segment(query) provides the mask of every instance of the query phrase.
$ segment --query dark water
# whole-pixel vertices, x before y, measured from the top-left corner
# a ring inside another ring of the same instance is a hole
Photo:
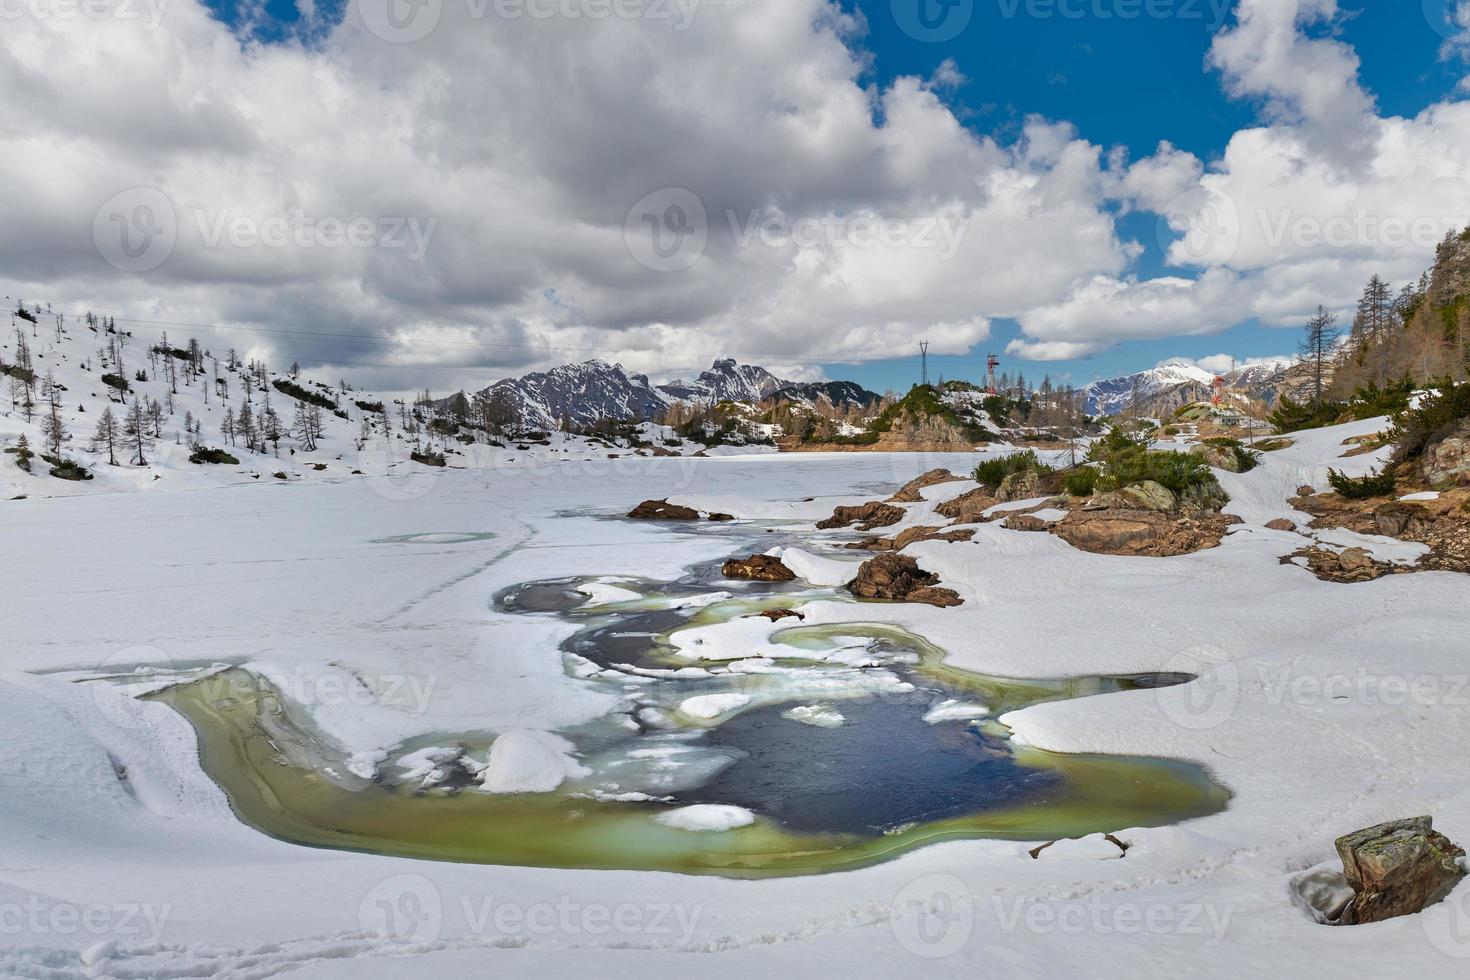
[[[922,716],[938,691],[909,698],[880,697],[835,702],[846,720],[840,728],[822,729],[781,717],[781,708],[762,709],[739,715],[708,734],[711,742],[741,751],[745,757],[697,790],[680,795],[680,802],[736,804],[772,818],[796,831],[830,831],[868,835],[883,833],[908,824],[941,819],[1019,803],[1060,785],[1063,778],[1055,772],[1026,769],[1015,763],[1004,740],[984,734],[967,721],[925,723]]]

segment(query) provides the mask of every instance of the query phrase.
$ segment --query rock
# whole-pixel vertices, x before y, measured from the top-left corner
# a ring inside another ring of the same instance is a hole
[[[1413,503],[1405,502],[1389,502],[1378,507],[1372,512],[1376,532],[1382,535],[1402,539],[1421,539],[1431,533],[1435,524],[1435,518],[1427,508]]]
[[[766,618],[772,622],[777,622],[787,618],[795,618],[800,621],[804,621],[805,617],[802,613],[786,608],[764,610],[752,616],[751,618],[760,617]]]
[[[1345,876],[1356,895],[1342,912],[1339,922],[1347,925],[1369,923],[1418,912],[1444,898],[1466,873],[1459,865],[1466,852],[1443,835],[1432,830],[1432,817],[1423,816],[1380,824],[1337,838],[1336,848],[1343,863]]]
[[[996,493],[996,499],[997,503],[1003,503],[1030,499],[1038,495],[1039,476],[1035,471],[1029,469],[1013,473],[1003,479]]]
[[[730,522],[736,519],[733,515],[720,512],[708,514],[707,520],[713,522]]]
[[[679,521],[698,520],[699,516],[698,512],[690,508],[670,504],[665,500],[648,500],[641,503],[628,513],[627,517],[632,519],[653,520],[675,520]]]
[[[1309,569],[1321,580],[1343,583],[1353,583],[1371,581],[1393,572],[1393,566],[1375,561],[1366,550],[1359,548],[1348,548],[1340,553],[1320,548],[1310,548],[1296,553],[1292,556],[1305,558]]]
[[[1309,497],[1315,495],[1316,491],[1311,485],[1302,485],[1297,490],[1297,495],[1300,497]]]
[[[929,527],[907,528],[892,539],[891,549],[899,552],[911,544],[923,541],[942,541],[952,543],[970,541],[976,532],[972,529],[945,531],[939,528]]]
[[[1012,515],[1003,523],[1006,528],[1011,530],[1035,532],[1049,530],[1051,523],[1033,515]]]
[[[798,576],[776,557],[769,555],[753,555],[748,558],[727,560],[722,567],[722,574],[725,578],[772,582],[794,581]]]
[[[1195,451],[1201,455],[1209,466],[1237,474],[1240,470],[1239,460],[1230,448],[1209,443],[1203,443],[1195,447]]]
[[[896,524],[903,519],[905,512],[900,508],[884,502],[872,501],[858,506],[840,506],[835,509],[832,517],[818,523],[816,527],[820,529],[843,528],[854,524],[858,524],[858,530],[867,531]]]
[[[1138,484],[1130,485],[1117,490],[1097,494],[1084,506],[1084,510],[1131,510],[1157,512],[1168,512],[1176,509],[1178,501],[1173,492],[1153,481],[1144,481]]]
[[[1421,474],[1426,482],[1432,485],[1451,483],[1470,483],[1470,423],[1462,423],[1452,434],[1426,448],[1420,463]]]
[[[941,587],[925,587],[910,593],[905,597],[906,602],[921,603],[943,608],[955,607],[963,604],[963,599],[953,590]]]
[[[1297,526],[1294,522],[1289,519],[1283,518],[1277,518],[1266,523],[1265,527],[1269,529],[1281,531],[1295,531]]]
[[[913,557],[895,553],[886,553],[866,562],[860,567],[857,577],[846,585],[850,592],[861,598],[924,602],[939,606],[953,606],[961,604],[963,600],[951,590],[937,587],[938,576],[921,570]]]
[[[948,482],[956,482],[964,479],[945,469],[940,468],[931,470],[908,482],[889,498],[889,502],[904,503],[922,502],[923,498],[919,491],[927,487]]]
[[[984,512],[997,503],[996,499],[981,487],[937,505],[936,511],[939,515],[950,518],[956,523],[977,523],[982,520]]]
[[[1108,511],[1076,511],[1053,527],[1052,532],[1078,549],[1099,554],[1160,557],[1171,557],[1217,547],[1232,525],[1241,523],[1240,518],[1230,515],[1186,516],[1147,511]]]

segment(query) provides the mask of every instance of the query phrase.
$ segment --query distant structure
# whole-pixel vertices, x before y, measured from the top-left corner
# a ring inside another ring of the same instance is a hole
[[[988,394],[994,395],[998,394],[997,373],[1000,363],[998,355],[991,353],[987,358],[986,390]]]
[[[927,368],[927,352],[929,345],[929,341],[921,341],[919,345],[921,353],[921,384],[928,387],[929,379]]]
[[[1211,404],[1218,408],[1223,405],[1224,399],[1225,382],[1222,377],[1216,376],[1212,383],[1212,391]]]

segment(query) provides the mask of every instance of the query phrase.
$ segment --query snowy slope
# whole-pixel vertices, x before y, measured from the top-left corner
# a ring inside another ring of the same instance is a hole
[[[1053,537],[982,526],[973,544],[918,544],[910,552],[968,600],[956,610],[832,602],[807,605],[808,622],[900,622],[946,648],[954,665],[1020,677],[1186,668],[1206,675],[1192,686],[1048,703],[1005,717],[1021,740],[1064,752],[1146,752],[1203,761],[1235,792],[1228,810],[1180,826],[1125,830],[1126,857],[1096,841],[1063,842],[1031,858],[1027,842],[947,841],[858,872],[747,882],[675,875],[459,865],[298,848],[243,828],[193,761],[193,732],[159,704],[127,708],[102,689],[42,671],[145,661],[264,663],[306,678],[403,672],[435,683],[421,712],[320,701],[314,710],[325,731],[365,749],[414,732],[565,727],[597,714],[606,702],[548,655],[571,629],[555,618],[500,615],[485,598],[520,580],[600,573],[674,577],[688,564],[724,556],[723,539],[601,519],[646,496],[673,496],[801,522],[855,496],[852,486],[893,487],[930,465],[960,465],[972,457],[812,455],[740,460],[636,460],[636,466],[444,473],[422,496],[389,500],[361,481],[6,503],[0,510],[0,534],[17,560],[0,565],[0,587],[12,609],[0,695],[1,907],[17,910],[0,941],[0,975],[47,978],[168,976],[393,978],[431,975],[710,976],[790,975],[1051,977],[1463,975],[1470,908],[1466,886],[1424,914],[1377,926],[1336,929],[1315,923],[1300,900],[1309,874],[1335,866],[1334,836],[1385,818],[1428,812],[1451,838],[1470,840],[1470,777],[1462,765],[1470,718],[1462,693],[1464,620],[1470,577],[1442,574],[1394,576],[1358,586],[1330,585],[1279,559],[1303,540],[1257,523],[1284,506],[1283,486],[1330,466],[1367,467],[1372,458],[1336,459],[1347,430],[1325,430],[1232,485],[1248,521],[1220,549],[1170,560],[1078,554]],[[933,500],[968,489],[956,482],[907,507],[911,523],[932,519]],[[1427,697],[1382,696],[1397,681],[1417,681]]]
[[[30,418],[7,384],[0,388],[0,447],[14,448],[23,434],[33,452],[45,452],[46,376],[56,381],[66,436],[59,455],[85,465],[94,479],[75,482],[50,477],[51,465],[36,458],[29,473],[15,466],[15,454],[0,455],[0,499],[26,495],[65,496],[124,490],[190,489],[279,479],[316,483],[365,478],[392,493],[434,477],[439,468],[412,460],[415,450],[443,452],[448,468],[493,469],[595,459],[626,451],[599,441],[552,432],[542,441],[497,446],[483,440],[468,444],[412,421],[412,408],[363,390],[321,383],[304,376],[292,383],[337,405],[319,412],[322,430],[310,450],[295,417],[298,400],[275,386],[290,381],[286,374],[267,370],[264,390],[247,380],[247,367],[230,370],[223,350],[204,357],[204,374],[190,377],[181,359],[174,358],[174,384],[167,377],[168,356],[149,352],[159,344],[159,335],[118,335],[69,320],[59,335],[53,318],[43,315],[39,324],[21,323],[21,339],[13,331],[0,336],[0,362],[15,364],[23,339],[37,377]],[[135,398],[142,405],[154,400],[163,408],[159,437],[150,439],[142,465],[133,465],[130,450],[119,445],[116,466],[92,443],[102,411],[110,407],[120,426]],[[267,442],[263,451],[251,451],[240,437],[223,432],[226,409],[235,417],[248,402],[257,418],[269,404],[282,421],[280,439]],[[201,446],[226,451],[240,461],[235,464],[190,463],[191,439],[185,431],[186,419],[199,423]],[[676,440],[667,428],[645,424],[642,436],[667,452],[689,455],[702,447]],[[125,378],[130,389],[125,395],[101,381],[106,373]],[[122,367],[112,362],[110,348],[121,339]],[[176,335],[170,344],[186,342]]]

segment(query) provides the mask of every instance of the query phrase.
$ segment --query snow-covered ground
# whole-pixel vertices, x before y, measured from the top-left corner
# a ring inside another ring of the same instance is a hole
[[[1308,539],[1264,528],[1300,483],[1324,484],[1327,465],[1365,473],[1376,458],[1337,459],[1343,438],[1376,428],[1363,423],[1307,435],[1248,475],[1222,477],[1246,523],[1215,550],[1169,560],[1084,555],[1052,536],[981,525],[972,544],[916,544],[909,551],[967,600],[959,609],[821,602],[805,605],[806,626],[856,619],[904,625],[947,651],[952,665],[1004,676],[1043,677],[1164,670],[1203,674],[1193,685],[1042,704],[1004,717],[1020,742],[1051,750],[1176,756],[1206,764],[1235,795],[1226,811],[1172,827],[1120,831],[1128,852],[1096,837],[1030,853],[1031,843],[942,842],[856,872],[753,881],[656,873],[459,865],[305,848],[245,828],[199,766],[193,729],[169,708],[78,677],[148,665],[250,664],[370,770],[383,749],[416,736],[467,731],[550,733],[603,715],[613,698],[568,674],[556,647],[574,628],[559,619],[498,613],[490,598],[512,584],[561,576],[606,576],[591,598],[617,602],[619,576],[674,580],[689,564],[727,556],[730,539],[671,526],[606,519],[655,496],[805,529],[837,505],[877,498],[933,465],[969,470],[975,457],[846,454],[686,459],[625,458],[437,471],[405,480],[263,481],[164,492],[18,500],[0,507],[6,667],[0,693],[0,976],[294,977],[786,975],[1103,976],[1400,974],[1461,977],[1470,959],[1470,887],[1421,915],[1349,929],[1315,923],[1301,897],[1313,872],[1334,866],[1333,837],[1383,819],[1429,812],[1452,839],[1470,841],[1470,693],[1465,638],[1470,578],[1444,573],[1393,576],[1354,586],[1324,583],[1281,559]],[[512,783],[572,764],[549,737],[518,735],[501,772]],[[767,641],[780,625],[747,618],[703,629],[706,652]],[[793,567],[825,584],[841,573],[820,549],[842,533],[812,531]],[[745,816],[716,809],[674,818],[684,833],[716,835]],[[938,523],[932,508],[971,484],[931,486],[904,523]]]

